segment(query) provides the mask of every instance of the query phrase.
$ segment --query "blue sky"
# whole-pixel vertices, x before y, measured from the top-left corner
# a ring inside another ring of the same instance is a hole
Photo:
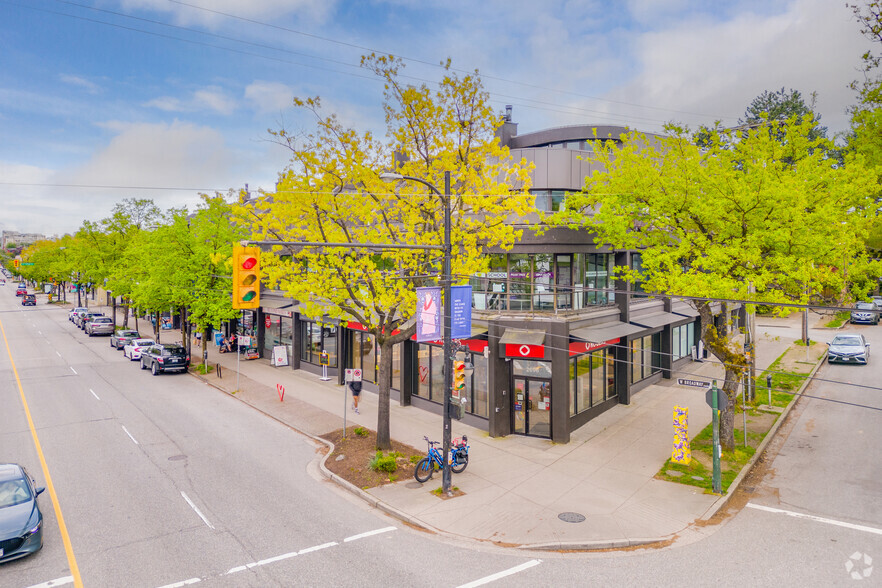
[[[817,108],[832,133],[848,128],[845,110],[855,99],[847,84],[858,75],[860,56],[868,47],[844,3],[834,0],[758,0],[486,1],[179,0],[0,0],[0,229],[57,234],[74,231],[85,221],[107,217],[114,203],[126,198],[152,198],[163,208],[195,204],[199,191],[270,188],[288,160],[285,151],[268,140],[267,128],[310,129],[310,120],[291,106],[293,97],[321,96],[325,110],[337,113],[346,124],[383,135],[382,84],[357,66],[361,55],[374,51],[399,55],[407,60],[406,74],[432,83],[440,78],[439,62],[451,57],[455,68],[480,71],[497,110],[511,103],[520,133],[569,124],[621,124],[653,133],[671,119],[695,126],[719,120],[733,126],[755,95],[782,87],[818,93]]]

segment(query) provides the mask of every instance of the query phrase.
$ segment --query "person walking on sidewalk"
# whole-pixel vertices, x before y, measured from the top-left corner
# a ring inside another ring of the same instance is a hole
[[[353,401],[352,406],[356,414],[360,414],[358,407],[360,394],[362,387],[362,381],[352,381],[349,386],[352,393]]]

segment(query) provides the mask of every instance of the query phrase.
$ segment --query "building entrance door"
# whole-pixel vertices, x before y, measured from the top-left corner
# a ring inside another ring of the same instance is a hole
[[[516,434],[520,434],[547,438],[551,438],[551,380],[545,379],[515,376],[513,380],[512,411],[512,431]]]

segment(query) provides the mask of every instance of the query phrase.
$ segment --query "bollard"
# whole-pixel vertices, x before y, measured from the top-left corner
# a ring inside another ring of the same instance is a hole
[[[216,366],[217,376],[218,378],[222,378],[222,371],[221,364],[217,363]]]
[[[767,374],[766,378],[768,391],[768,404],[771,409],[772,403],[772,387],[771,389],[772,381],[772,376],[771,374]]]

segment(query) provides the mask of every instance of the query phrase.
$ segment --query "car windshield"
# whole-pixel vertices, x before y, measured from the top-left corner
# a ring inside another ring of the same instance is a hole
[[[19,478],[17,479],[7,480],[0,482],[0,508],[3,508],[20,504],[27,502],[31,499],[31,494],[28,485],[24,479]]]
[[[860,337],[852,336],[838,336],[832,341],[831,345],[844,346],[863,346],[863,344]]]
[[[870,310],[874,309],[875,304],[864,302],[860,302],[856,304],[855,308],[863,310]]]
[[[152,345],[154,344],[153,340],[147,339],[138,339],[134,341],[133,340],[133,345],[138,346],[147,346]]]
[[[137,337],[139,333],[134,331],[123,331],[119,333],[120,338],[121,337]]]

